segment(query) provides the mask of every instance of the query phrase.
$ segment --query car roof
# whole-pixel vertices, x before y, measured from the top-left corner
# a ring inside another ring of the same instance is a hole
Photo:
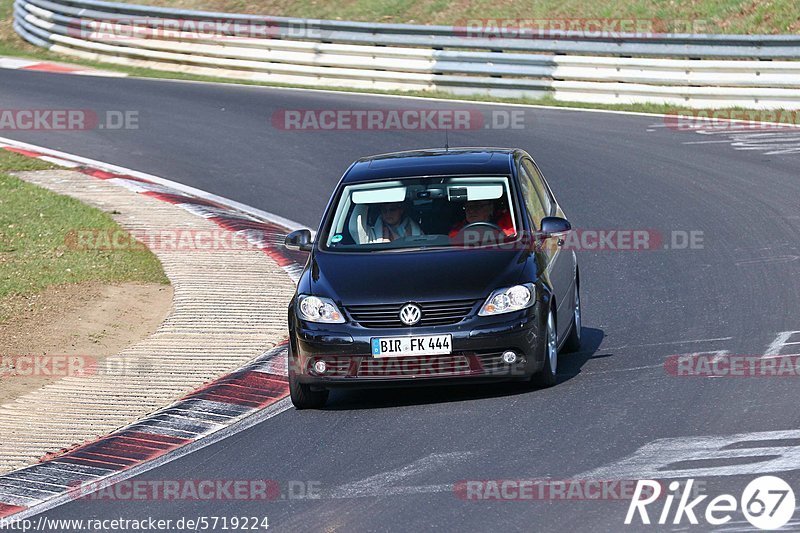
[[[448,149],[431,149],[407,151],[383,154],[361,158],[354,163],[343,178],[343,183],[349,183],[414,176],[433,175],[511,175],[515,152],[519,150],[506,148],[450,148]]]

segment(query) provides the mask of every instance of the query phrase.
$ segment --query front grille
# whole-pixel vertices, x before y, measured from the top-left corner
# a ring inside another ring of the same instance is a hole
[[[451,300],[449,301],[427,302],[415,302],[421,309],[421,319],[415,326],[425,326],[448,325],[456,324],[465,318],[481,300]],[[409,327],[401,322],[399,316],[400,310],[407,302],[393,304],[365,305],[356,305],[346,306],[347,311],[354,321],[367,328],[392,328]]]
[[[361,362],[358,369],[358,377],[399,377],[403,376],[436,377],[460,375],[472,373],[468,358],[462,355],[452,356],[417,356],[390,358],[364,358]]]

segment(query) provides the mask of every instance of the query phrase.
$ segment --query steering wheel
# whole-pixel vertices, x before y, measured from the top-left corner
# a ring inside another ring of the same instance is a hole
[[[490,222],[482,221],[477,222],[471,223],[466,225],[459,230],[459,233],[462,233],[470,229],[475,229],[480,227],[485,228],[491,229],[504,234],[504,230],[498,225]]]

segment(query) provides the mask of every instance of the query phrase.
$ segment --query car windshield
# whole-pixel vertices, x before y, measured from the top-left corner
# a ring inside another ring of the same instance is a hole
[[[351,184],[344,187],[322,238],[323,247],[333,251],[348,251],[393,250],[444,247],[484,246],[514,239],[517,234],[516,211],[507,176],[469,177],[408,178],[386,181]]]

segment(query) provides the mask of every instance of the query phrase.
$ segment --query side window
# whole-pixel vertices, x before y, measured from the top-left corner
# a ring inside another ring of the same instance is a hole
[[[541,175],[533,163],[527,159],[523,159],[522,164],[529,176],[531,176],[534,187],[540,199],[545,211],[546,216],[552,214],[552,202]]]
[[[541,228],[541,219],[546,216],[546,212],[534,185],[534,181],[527,169],[526,166],[520,165],[519,170],[519,180],[525,203],[534,231]]]

